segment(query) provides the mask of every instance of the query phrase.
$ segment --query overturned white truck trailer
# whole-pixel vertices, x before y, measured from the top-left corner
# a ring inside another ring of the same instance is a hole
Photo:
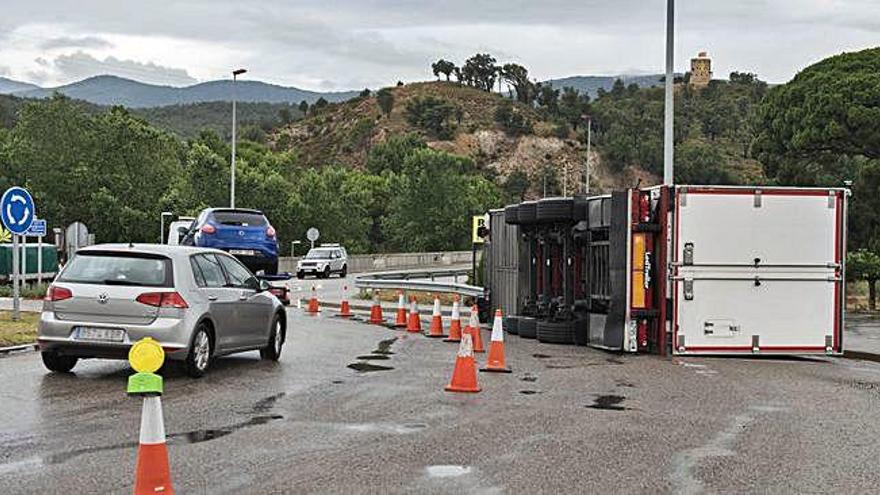
[[[543,321],[562,329],[570,321],[571,343],[627,352],[649,352],[683,354],[840,354],[843,350],[844,290],[847,190],[832,188],[732,187],[711,186],[662,186],[614,192],[608,196],[572,199],[571,238],[561,241],[559,222],[552,227],[524,222],[504,226],[506,239],[519,238],[519,285],[516,300],[504,302],[525,323],[536,319],[539,331]],[[492,240],[504,222],[493,222]],[[529,202],[518,205],[525,212]],[[493,294],[500,289],[489,285]]]

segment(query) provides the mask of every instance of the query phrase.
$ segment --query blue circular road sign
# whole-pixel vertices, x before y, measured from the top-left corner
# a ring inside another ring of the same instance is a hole
[[[25,189],[17,186],[7,189],[0,200],[0,217],[2,217],[2,223],[8,230],[14,234],[24,234],[30,227],[36,216],[36,209],[31,194]]]

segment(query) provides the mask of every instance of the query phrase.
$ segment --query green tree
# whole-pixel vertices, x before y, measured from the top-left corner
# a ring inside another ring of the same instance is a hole
[[[530,182],[527,174],[522,169],[515,169],[508,175],[503,184],[503,189],[506,204],[513,203],[517,203],[523,201],[530,186]]]
[[[407,103],[406,110],[406,116],[409,123],[425,131],[429,134],[439,139],[450,139],[453,134],[455,126],[453,119],[456,114],[456,107],[445,100],[431,96],[425,97],[418,97]]]
[[[516,93],[516,98],[519,102],[530,105],[533,103],[536,97],[535,85],[528,79],[528,70],[524,67],[518,64],[513,63],[509,63],[502,66],[499,72],[501,78],[513,87]]]
[[[432,64],[431,66],[434,76],[439,78],[439,75],[442,74],[446,76],[446,81],[450,81],[450,76],[454,73],[456,68],[455,64],[449,61],[443,60],[445,59],[440,59]]]
[[[406,158],[416,151],[427,147],[426,143],[422,137],[415,133],[394,134],[387,138],[385,142],[375,145],[368,154],[366,168],[371,174],[380,175],[387,171],[397,173],[401,172]]]
[[[461,71],[462,76],[467,84],[489,92],[493,90],[494,85],[498,72],[498,68],[495,64],[497,59],[488,54],[476,54],[465,61]]]
[[[394,105],[394,96],[390,88],[381,88],[376,94],[376,99],[379,106],[382,112],[386,117],[390,115]]]
[[[848,254],[847,259],[847,277],[852,281],[859,280],[863,280],[867,282],[869,294],[868,297],[869,309],[872,311],[876,310],[876,284],[880,277],[880,257],[875,252],[864,249],[860,249]]]
[[[287,125],[293,122],[293,117],[290,108],[281,108],[278,112],[278,120],[280,125],[283,126]]]
[[[370,96],[371,95],[371,91],[367,88],[365,88],[359,93],[359,97],[362,98],[366,98]]]
[[[518,109],[514,108],[513,104],[509,101],[505,100],[498,105],[494,113],[494,119],[508,135],[515,136],[532,133],[532,122]]]
[[[306,100],[302,100],[299,104],[298,108],[303,115],[307,114],[309,109],[309,105],[307,101]]]
[[[588,94],[581,95],[577,89],[565,86],[559,99],[558,106],[559,117],[576,131],[582,121],[582,117],[589,112],[589,104],[590,100]]]

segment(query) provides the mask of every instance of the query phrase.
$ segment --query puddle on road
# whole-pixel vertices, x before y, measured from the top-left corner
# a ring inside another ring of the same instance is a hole
[[[571,369],[575,367],[574,365],[562,364],[550,364],[546,365],[547,370],[548,369]]]
[[[585,406],[588,408],[607,410],[622,411],[629,410],[629,408],[620,405],[627,397],[616,395],[598,395],[595,399],[593,404]]]
[[[525,395],[531,395],[543,393],[541,391],[531,390],[520,390],[519,393]]]
[[[389,356],[395,354],[390,349],[393,344],[398,339],[395,336],[394,338],[383,340],[378,343],[377,348],[369,355],[359,356],[355,359],[362,360],[357,362],[348,364],[347,367],[356,371],[364,373],[369,372],[394,370],[393,367],[374,364],[366,362],[370,360],[388,360]]]
[[[533,382],[537,381],[538,377],[534,375],[527,373],[525,375],[521,377],[521,381],[528,382]]]
[[[389,339],[380,341],[377,346],[377,349],[373,351],[373,354],[386,355],[393,355],[394,353],[390,349],[393,344],[397,339],[396,337]]]
[[[252,408],[253,412],[258,413],[262,413],[266,412],[272,408],[278,400],[285,396],[287,394],[283,392],[266,397],[257,401]]]
[[[409,434],[417,432],[427,428],[428,424],[420,423],[394,424],[365,423],[361,424],[350,424],[344,425],[344,429],[364,433],[377,432],[399,434]]]
[[[534,354],[532,356],[539,359],[544,359],[551,358],[554,356],[538,353]]]
[[[456,465],[434,465],[430,466],[427,466],[426,470],[429,477],[440,477],[438,478],[455,477],[465,475],[471,472],[472,468],[470,466]]]
[[[342,380],[332,380],[331,383],[334,384],[341,384],[346,383]]]
[[[616,358],[612,358],[607,358],[606,361],[607,362],[611,364],[620,365],[624,364],[624,362]]]
[[[283,415],[265,415],[251,418],[250,420],[226,427],[211,429],[200,429],[187,432],[175,433],[168,435],[169,443],[175,443],[175,439],[182,439],[186,444],[199,443],[212,440],[223,437],[241,429],[265,424],[271,421],[283,419]]]
[[[384,371],[393,370],[393,367],[386,366],[376,365],[366,362],[355,362],[357,363],[352,363],[346,366],[349,368],[359,372],[367,372]]]

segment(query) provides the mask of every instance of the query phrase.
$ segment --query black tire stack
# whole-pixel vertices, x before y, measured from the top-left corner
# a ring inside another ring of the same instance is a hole
[[[519,324],[521,317],[517,316],[505,316],[503,319],[503,327],[505,331],[509,334],[513,335],[517,335],[519,328]]]
[[[539,320],[536,326],[537,340],[543,343],[564,344],[574,344],[574,320],[555,321],[545,320]]]

